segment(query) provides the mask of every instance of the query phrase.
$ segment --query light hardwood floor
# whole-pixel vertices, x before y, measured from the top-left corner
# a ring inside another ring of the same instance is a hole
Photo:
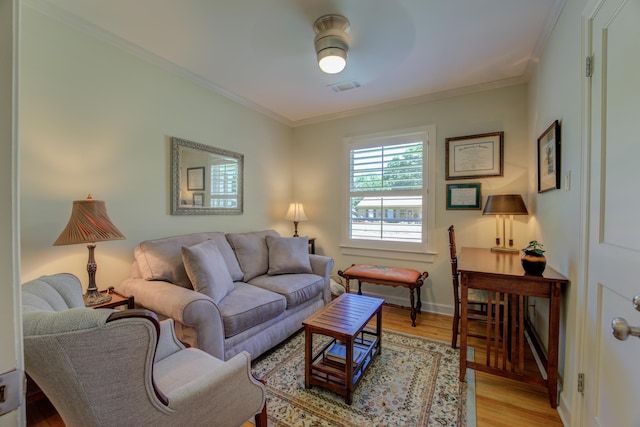
[[[493,426],[499,427],[526,426],[530,427],[541,426],[563,426],[557,411],[550,407],[546,389],[483,373],[476,372],[476,410],[478,427]],[[427,337],[447,342],[451,342],[451,317],[429,313],[423,313],[418,315],[416,328],[411,327],[408,309],[384,306],[383,311],[383,328]],[[64,427],[64,423],[46,399],[27,406],[27,425],[37,427]],[[485,354],[479,340],[470,337],[470,345],[474,346],[476,360],[482,360]],[[534,358],[530,355],[526,358],[527,370],[532,371],[537,370]],[[254,426],[247,422],[244,427]]]

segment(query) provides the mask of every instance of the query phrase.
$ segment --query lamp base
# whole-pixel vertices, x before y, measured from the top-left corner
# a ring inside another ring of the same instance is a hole
[[[112,296],[107,294],[102,294],[96,289],[88,289],[86,294],[83,295],[83,299],[86,307],[89,307],[99,305],[111,301]]]
[[[511,253],[515,254],[520,253],[520,250],[514,248],[500,247],[491,247],[491,252]]]

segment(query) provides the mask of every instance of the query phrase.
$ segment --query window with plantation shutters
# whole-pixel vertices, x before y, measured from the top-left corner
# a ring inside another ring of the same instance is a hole
[[[238,207],[238,166],[237,162],[228,162],[223,159],[210,164],[210,175],[211,179],[210,192],[210,207],[215,208],[234,208]]]
[[[424,251],[427,246],[428,227],[425,221],[428,212],[429,158],[429,130],[414,131],[392,134],[355,138],[347,140],[348,154],[348,175],[349,179],[347,197],[348,208],[346,234],[347,245],[390,249]]]

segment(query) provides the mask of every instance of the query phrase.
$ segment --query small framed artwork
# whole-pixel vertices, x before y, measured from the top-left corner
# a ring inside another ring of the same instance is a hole
[[[479,210],[481,207],[481,183],[472,183],[470,184],[447,184],[446,210]]]
[[[193,193],[192,200],[192,205],[195,207],[204,207],[204,193],[200,192],[196,193]]]
[[[560,180],[561,176],[560,167],[560,126],[557,120],[550,126],[548,127],[538,139],[538,193],[560,188]]]
[[[193,167],[191,168],[187,168],[187,190],[190,191],[204,190],[205,188],[204,174],[205,168],[203,167]]]
[[[469,179],[485,177],[499,177],[503,176],[503,148],[504,132],[489,133],[449,138],[446,139],[445,165],[446,173],[446,180],[461,179]]]

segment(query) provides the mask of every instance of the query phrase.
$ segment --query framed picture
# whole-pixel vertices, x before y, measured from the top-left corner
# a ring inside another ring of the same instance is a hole
[[[479,210],[481,207],[481,183],[472,183],[470,184],[447,184],[446,210]]]
[[[445,164],[446,174],[446,180],[461,179],[470,179],[484,177],[499,177],[503,176],[503,142],[504,132],[491,133],[448,138],[446,140]]]
[[[561,175],[560,168],[560,126],[557,120],[550,126],[548,127],[538,139],[538,193],[560,188],[560,179]]]
[[[195,207],[204,207],[204,193],[200,192],[196,193],[193,193],[192,205]]]
[[[187,168],[187,191],[201,190],[205,190],[204,183],[204,173],[205,167],[194,167],[190,168]]]

